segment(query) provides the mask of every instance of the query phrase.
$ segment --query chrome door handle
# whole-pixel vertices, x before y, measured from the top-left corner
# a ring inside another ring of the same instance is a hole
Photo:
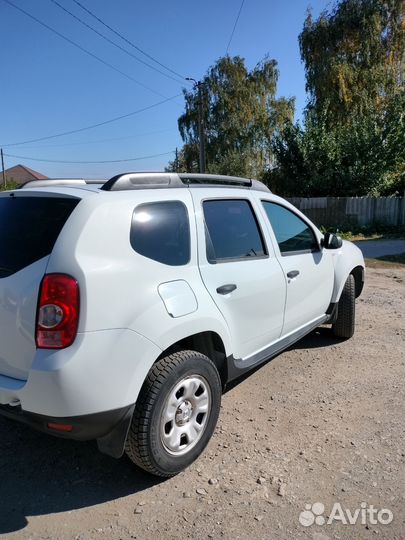
[[[292,270],[287,273],[287,277],[291,279],[292,279],[298,276],[300,272],[297,270]]]
[[[235,284],[226,284],[217,288],[216,291],[219,294],[223,295],[228,294],[232,292],[236,289],[237,289],[237,285]]]

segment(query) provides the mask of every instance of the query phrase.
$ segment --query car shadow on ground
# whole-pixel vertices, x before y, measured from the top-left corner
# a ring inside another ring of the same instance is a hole
[[[225,393],[231,390],[265,365],[269,363],[287,351],[304,349],[308,349],[330,347],[344,342],[345,340],[334,336],[330,327],[318,327],[303,338],[286,349],[277,354],[255,368],[230,383],[226,386]]]
[[[331,327],[322,326],[317,328],[299,341],[291,346],[288,350],[310,349],[317,348],[330,347],[334,345],[337,345],[347,340],[336,337],[333,333]]]
[[[73,510],[91,506],[145,490],[163,480],[145,473],[133,465],[126,457],[116,460],[100,453],[95,442],[81,442],[59,439],[35,431],[24,425],[0,417],[0,534],[5,534],[20,530],[27,525],[26,517]]]

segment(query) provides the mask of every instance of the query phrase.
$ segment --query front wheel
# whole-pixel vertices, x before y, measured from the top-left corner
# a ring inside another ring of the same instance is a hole
[[[332,325],[332,330],[335,336],[347,339],[353,336],[355,328],[355,283],[354,276],[350,273],[345,283],[338,305],[338,312],[336,320]]]
[[[150,473],[160,476],[170,477],[185,469],[201,454],[213,434],[219,414],[222,390],[220,377],[214,363],[203,354],[193,351],[181,351],[162,358],[154,364],[141,390],[134,413],[125,448],[126,453],[134,463]]]

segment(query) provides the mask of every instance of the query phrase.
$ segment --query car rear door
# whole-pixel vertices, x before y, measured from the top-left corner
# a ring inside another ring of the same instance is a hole
[[[282,329],[286,290],[286,280],[274,253],[268,233],[258,221],[256,202],[239,190],[229,189],[217,189],[218,196],[214,198],[212,189],[199,188],[191,191],[194,203],[197,223],[200,273],[206,288],[227,322],[232,340],[234,357],[239,358],[246,358],[266,347],[269,343],[278,339]]]
[[[283,203],[282,199],[271,200],[261,197],[261,205],[266,216],[280,263],[287,281],[287,296],[282,336],[287,335],[317,320],[324,315],[331,301],[334,279],[334,269],[331,253],[320,246],[319,239],[312,224],[303,216],[298,213],[293,207]]]

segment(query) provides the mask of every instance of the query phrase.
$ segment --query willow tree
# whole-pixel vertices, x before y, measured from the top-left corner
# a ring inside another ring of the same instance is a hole
[[[301,56],[304,63],[306,76],[306,88],[309,95],[308,111],[323,115],[331,125],[348,123],[359,115],[367,115],[371,111],[382,111],[395,99],[399,98],[404,91],[405,15],[405,2],[401,0],[344,0],[337,4],[331,13],[323,12],[317,20],[313,20],[311,14],[307,15],[303,30],[299,37]]]
[[[306,76],[306,87],[309,97],[303,126],[290,127],[274,141],[274,150],[279,166],[272,176],[281,192],[309,195],[357,195],[402,194],[405,186],[405,99],[404,95],[405,5],[404,0],[342,0],[329,12],[325,11],[315,20],[308,14],[299,40]]]
[[[266,58],[250,71],[246,67],[243,58],[227,56],[219,59],[208,71],[202,81],[203,120],[205,136],[207,171],[211,173],[240,175],[251,177],[261,177],[272,160],[272,152],[271,141],[274,133],[288,120],[292,121],[294,109],[294,99],[276,98],[278,74],[277,61]],[[184,143],[176,163],[171,163],[169,168],[175,167],[179,170],[198,171],[198,91],[184,89],[185,111],[178,120],[178,127]]]

